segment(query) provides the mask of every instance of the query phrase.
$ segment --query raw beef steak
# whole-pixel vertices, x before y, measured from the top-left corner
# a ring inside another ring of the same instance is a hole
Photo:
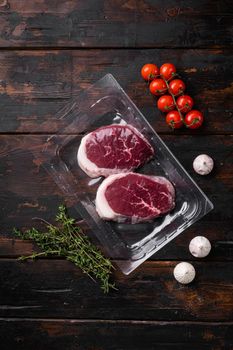
[[[134,173],[130,173],[126,174],[118,174],[110,176],[102,182],[97,191],[96,200],[96,210],[102,219],[122,222],[131,220],[131,223],[136,223],[145,221],[149,221],[170,211],[175,207],[175,191],[173,186],[166,178],[157,176],[150,176]]]
[[[114,124],[102,127],[84,136],[81,142],[78,152],[78,163],[82,170],[89,176],[93,178],[101,176],[105,176],[106,177],[112,174],[129,172],[144,164],[153,157],[154,151],[152,147],[143,135],[136,129],[130,125],[121,125]]]

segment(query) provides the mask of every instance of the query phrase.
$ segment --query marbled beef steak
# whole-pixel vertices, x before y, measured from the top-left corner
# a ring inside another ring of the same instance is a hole
[[[78,152],[78,163],[82,170],[89,176],[93,178],[101,176],[106,177],[113,174],[130,172],[144,164],[154,156],[154,150],[145,137],[136,129],[130,125],[121,125],[113,124],[102,127],[84,136],[81,142]]]
[[[102,182],[97,191],[96,200],[96,209],[101,218],[107,220],[111,220],[119,222],[130,221],[131,223],[135,223],[149,221],[170,211],[175,207],[175,191],[173,186],[166,178],[157,176],[151,176],[134,173],[122,174],[123,173],[110,176]]]

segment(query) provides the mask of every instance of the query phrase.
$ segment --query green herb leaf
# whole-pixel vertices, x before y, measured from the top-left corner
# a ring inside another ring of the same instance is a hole
[[[101,288],[105,293],[108,293],[110,289],[116,289],[115,284],[110,282],[110,276],[114,267],[109,259],[105,257],[97,247],[91,243],[89,239],[83,232],[80,227],[76,225],[75,220],[67,215],[66,207],[62,205],[58,207],[58,212],[55,219],[58,224],[57,226],[48,223],[46,232],[41,232],[34,228],[32,228],[24,232],[14,229],[13,233],[20,238],[34,240],[37,245],[42,251],[42,252],[20,257],[19,260],[34,259],[41,256],[57,255],[55,256],[63,257],[72,262],[78,267],[94,281],[99,280]]]

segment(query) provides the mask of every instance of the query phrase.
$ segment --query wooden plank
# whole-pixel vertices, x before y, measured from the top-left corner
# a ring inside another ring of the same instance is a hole
[[[3,0],[0,7],[1,22],[0,31],[0,47],[34,46],[81,47],[168,47],[225,47],[232,44],[232,19],[233,7],[230,1],[222,1],[221,6],[217,0],[210,1],[204,0],[197,1],[191,0],[187,3],[179,2],[173,0],[166,2],[159,0],[149,2],[145,0],[136,1],[110,0],[92,1],[78,1],[73,0],[62,2],[52,0],[44,2],[43,0],[33,1]]]
[[[36,346],[36,350],[43,350],[49,347],[51,350],[60,348],[67,350],[79,349],[80,350],[90,350],[94,349],[103,350],[171,350],[189,349],[192,350],[201,350],[230,349],[233,344],[232,339],[233,326],[232,323],[206,323],[176,322],[136,321],[125,321],[117,322],[109,320],[107,321],[96,320],[91,321],[79,320],[55,320],[13,319],[0,319],[0,337],[2,350],[17,349],[21,349],[30,350]],[[12,328],[14,331],[12,335]]]
[[[213,250],[208,259],[213,260],[232,260],[233,238],[232,219],[233,192],[232,187],[233,165],[232,161],[233,145],[233,136],[174,136],[163,135],[163,139],[200,186],[214,203],[215,209],[200,221],[187,230],[172,243],[155,255],[153,259],[191,259],[188,249],[189,242],[195,235],[205,235],[210,239],[213,245]],[[1,175],[0,185],[1,231],[3,236],[0,240],[0,257],[15,257],[32,252],[33,247],[31,243],[12,240],[11,232],[14,226],[20,228],[40,225],[37,221],[32,220],[33,217],[40,217],[51,222],[56,214],[58,205],[65,202],[65,197],[43,168],[33,161],[31,153],[17,153],[17,149],[28,150],[33,142],[43,143],[47,136],[39,135],[20,135],[12,137],[11,135],[0,135],[0,154],[6,155],[0,159]],[[203,178],[192,171],[192,161],[199,154],[204,152],[211,155],[215,161],[215,169],[213,174]],[[79,219],[75,211],[70,212]]]
[[[193,258],[188,249],[189,243],[194,236],[203,235],[211,241],[212,249],[210,254],[204,261],[233,261],[233,241],[232,222],[224,222],[224,226],[221,222],[206,222],[202,220],[200,222],[195,224],[151,257],[150,260],[183,260],[188,261],[193,259]],[[17,258],[23,255],[30,255],[35,251],[40,251],[32,241],[24,241],[20,239],[14,238],[11,232],[12,225],[10,217],[8,221],[9,230],[7,235],[5,231],[1,231],[0,242],[0,258]],[[38,223],[32,220],[28,213],[27,219],[23,215],[23,225],[27,227],[34,226],[38,226]],[[48,216],[50,220],[56,208],[50,207],[47,214],[31,213],[44,217]],[[20,217],[18,217],[13,219],[15,223],[17,227],[17,221],[21,222]],[[25,202],[27,206],[27,210],[29,211],[29,206],[34,204],[30,202]],[[75,217],[77,217],[77,213],[74,213]]]
[[[6,132],[21,131],[30,132],[43,130],[47,120],[53,129],[56,119],[52,116],[64,105],[64,101],[71,96],[71,84],[72,80],[71,73],[71,55],[65,52],[42,52],[18,52],[15,57],[13,52],[0,52],[1,61],[0,82],[0,98],[2,109],[0,120],[3,127],[1,131]],[[22,125],[27,125],[26,129]],[[16,64],[17,59],[19,64]]]
[[[0,294],[0,317],[64,318],[121,319],[150,320],[180,320],[219,321],[232,321],[233,312],[233,297],[232,262],[193,262],[197,272],[196,280],[192,284],[185,286],[176,282],[173,276],[173,269],[177,262],[151,262],[146,262],[127,277],[116,269],[114,276],[118,290],[112,291],[108,295],[104,295],[99,286],[86,276],[70,262],[62,260],[51,260],[43,259],[32,262],[20,262],[13,259],[7,260],[1,259],[0,264],[1,287]]]
[[[143,82],[140,76],[140,70],[143,64],[153,61],[160,65],[164,62],[170,61],[177,65],[177,68],[187,85],[187,93],[192,95],[196,103],[196,108],[202,110],[205,115],[205,125],[197,131],[189,133],[193,134],[208,133],[214,134],[233,133],[232,117],[233,113],[233,92],[232,79],[233,63],[231,50],[158,50],[85,50],[71,51],[67,50],[57,51],[0,51],[0,103],[1,107],[0,124],[0,132],[54,133],[61,127],[56,116],[57,111],[65,105],[72,97],[95,82],[107,73],[112,73],[154,127],[157,132],[164,133],[173,133],[165,123],[163,114],[159,112],[156,106],[156,100],[148,93],[147,84]],[[176,133],[180,134],[190,132],[185,129]]]
[[[62,199],[61,193],[43,168],[38,164],[33,162],[33,157],[31,153],[17,153],[17,149],[27,151],[36,140],[43,145],[43,141],[49,136],[37,135],[18,135],[13,137],[10,135],[1,135],[0,139],[1,167],[2,180],[0,184],[1,196],[1,206],[3,213],[3,220],[1,228],[5,230],[4,220],[11,219],[11,224],[15,223],[14,218],[19,219],[19,225],[25,224],[31,215],[46,212],[49,208],[53,208],[51,215],[56,210],[56,206]],[[215,210],[206,216],[205,221],[224,222],[232,220],[232,185],[233,165],[232,161],[233,145],[233,136],[206,136],[208,135],[191,136],[163,135],[162,138],[178,159],[197,182],[202,189],[206,192],[215,205]],[[201,153],[206,153],[213,157],[215,161],[215,169],[213,173],[206,177],[196,174],[192,169],[192,163],[194,158]],[[28,213],[30,216],[23,219],[24,214]]]

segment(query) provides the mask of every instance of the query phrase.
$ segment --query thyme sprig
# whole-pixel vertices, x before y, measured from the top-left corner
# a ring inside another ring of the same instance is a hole
[[[38,253],[34,252],[28,256],[21,256],[18,260],[23,260],[32,259],[43,256],[45,257],[52,255],[65,258],[73,263],[77,266],[94,281],[99,280],[101,288],[107,294],[111,288],[116,289],[114,284],[110,282],[110,276],[112,272],[113,266],[110,260],[104,256],[98,248],[90,242],[89,238],[85,235],[80,227],[76,225],[75,220],[67,215],[66,207],[62,205],[58,207],[58,212],[56,216],[56,222],[59,224],[55,226],[49,223],[46,227],[48,229],[44,232],[41,232],[34,228],[32,228],[24,232],[14,229],[14,233],[20,238],[28,240],[28,239],[33,240],[42,251]]]

